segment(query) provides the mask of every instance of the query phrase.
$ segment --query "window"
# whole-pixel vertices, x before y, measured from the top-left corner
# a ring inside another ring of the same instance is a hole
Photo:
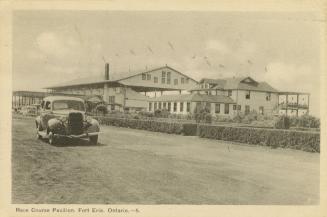
[[[170,82],[171,78],[171,72],[169,70],[167,73],[167,82],[169,80]]]
[[[168,102],[168,111],[171,111],[171,102]]]
[[[167,77],[167,84],[170,84],[171,83],[171,79]]]
[[[237,110],[237,105],[233,105],[233,110]]]
[[[190,102],[187,102],[187,109],[186,107],[187,110],[185,111],[190,112]]]
[[[158,77],[154,77],[154,83],[158,83]]]
[[[157,102],[155,102],[154,105],[154,110],[157,110]]]
[[[160,101],[158,104],[158,109],[161,110],[161,107],[162,103]]]
[[[211,111],[211,104],[208,102],[206,102],[205,106],[205,110],[210,113]]]
[[[115,96],[109,96],[109,104],[114,104],[115,102]]]
[[[178,85],[178,79],[174,79],[174,85]]]
[[[164,102],[163,105],[163,109],[166,109],[166,102]]]
[[[53,102],[53,110],[58,110],[71,109],[80,111],[84,111],[85,110],[84,103],[79,101],[69,100],[58,100]]]
[[[147,80],[151,80],[151,74],[147,74]]]
[[[217,103],[215,105],[215,113],[220,113],[220,105],[221,104]]]
[[[51,104],[48,100],[45,104],[45,108],[46,110],[50,110],[51,108],[50,104],[51,106]]]
[[[184,102],[180,102],[180,112],[183,112],[184,108]]]
[[[229,104],[225,104],[224,114],[225,112],[225,114],[229,114]]]
[[[241,105],[238,105],[238,109],[240,112],[241,109]]]
[[[245,107],[245,113],[246,115],[250,113],[250,107],[251,106],[247,105]]]
[[[115,105],[113,103],[111,106],[111,110],[115,110]]]
[[[266,93],[266,101],[270,101],[271,99],[271,93]]]
[[[142,80],[146,80],[146,74],[144,73],[142,73]]]
[[[162,74],[161,83],[164,84],[166,80],[166,72],[164,71],[162,71]]]
[[[184,84],[185,78],[182,77],[181,80],[181,84]]]
[[[189,82],[189,78],[186,78],[186,84],[190,83]]]
[[[202,106],[201,102],[196,102],[196,109],[195,107],[196,112],[200,112],[202,110]]]
[[[228,95],[229,97],[232,96],[232,90],[228,90]]]
[[[250,91],[247,91],[245,95],[245,97],[246,99],[250,99]]]
[[[177,110],[177,104],[178,103],[174,102],[173,107],[173,111],[176,112]]]
[[[264,113],[264,108],[265,107],[261,106],[259,108],[259,114],[263,115]]]
[[[150,101],[149,106],[149,111],[152,111],[152,103]]]

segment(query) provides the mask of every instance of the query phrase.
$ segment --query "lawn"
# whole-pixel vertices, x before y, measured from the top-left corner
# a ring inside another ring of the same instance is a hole
[[[102,133],[99,138],[99,146],[90,146],[85,142],[78,140],[66,142],[53,147],[45,141],[36,139],[33,118],[13,118],[12,170],[13,174],[12,189],[12,203],[105,204],[319,204],[319,153],[309,153],[301,151],[284,149],[274,149],[200,138],[166,134],[132,129],[102,126]]]

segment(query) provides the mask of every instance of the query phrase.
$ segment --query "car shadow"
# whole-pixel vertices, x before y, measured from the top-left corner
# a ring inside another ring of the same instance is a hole
[[[106,144],[99,143],[99,142],[95,145],[90,143],[88,140],[82,139],[77,139],[65,138],[61,138],[57,140],[55,144],[52,144],[52,146],[59,147],[91,147],[106,146]]]

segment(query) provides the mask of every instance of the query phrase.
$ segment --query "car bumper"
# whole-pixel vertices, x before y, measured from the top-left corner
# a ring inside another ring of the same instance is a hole
[[[54,136],[58,137],[73,138],[87,138],[93,136],[99,135],[101,133],[99,132],[92,132],[90,133],[85,133],[78,135],[65,135],[55,134]]]

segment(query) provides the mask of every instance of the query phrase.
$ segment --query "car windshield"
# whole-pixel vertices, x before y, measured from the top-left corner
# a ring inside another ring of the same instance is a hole
[[[85,110],[84,105],[84,103],[80,101],[68,100],[60,100],[58,101],[54,101],[53,104],[53,110],[57,110],[70,109],[76,110],[83,111]]]

